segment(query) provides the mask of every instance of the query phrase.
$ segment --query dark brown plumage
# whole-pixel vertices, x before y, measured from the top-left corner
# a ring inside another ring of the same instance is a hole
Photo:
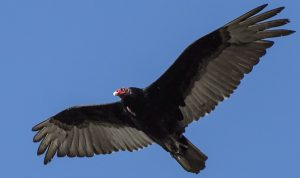
[[[262,56],[266,53],[266,49],[272,46],[273,42],[264,39],[289,35],[295,31],[280,29],[270,30],[270,28],[278,27],[288,23],[289,19],[283,19],[264,21],[274,16],[283,10],[283,6],[260,14],[257,14],[268,5],[262,5],[239,17],[231,22],[194,42],[182,53],[171,67],[157,80],[145,89],[133,88],[124,88],[118,90],[113,94],[122,98],[120,102],[102,105],[82,106],[73,107],[65,110],[35,126],[31,129],[38,132],[33,138],[34,142],[41,142],[38,151],[38,155],[45,153],[44,165],[48,163],[56,153],[59,157],[65,156],[74,157],[92,156],[96,154],[108,154],[114,151],[125,150],[131,151],[148,146],[153,143],[157,143],[172,155],[185,170],[198,174],[205,166],[206,156],[183,135],[186,126],[193,121],[198,119],[209,113],[225,98],[229,97],[238,86],[244,75],[250,72]]]

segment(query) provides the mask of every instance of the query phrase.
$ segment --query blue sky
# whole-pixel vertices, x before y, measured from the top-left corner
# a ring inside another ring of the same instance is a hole
[[[43,166],[43,157],[36,157],[37,144],[32,143],[32,126],[67,107],[84,104],[105,103],[118,100],[111,94],[115,89],[124,86],[145,87],[162,74],[188,44],[245,12],[267,1],[218,1],[214,0],[204,1],[155,0],[144,2],[136,0],[123,1],[119,0],[105,1],[88,0],[82,1],[72,0],[0,0],[0,75],[1,87],[0,91],[1,125],[0,133],[1,141],[1,177],[61,178],[72,177],[139,178],[167,177],[178,178],[197,176],[186,172],[163,150],[157,144],[136,152],[120,152],[109,155],[101,155],[91,158],[56,158],[47,166]],[[275,39],[276,43],[250,75],[247,75],[238,89],[230,98],[219,105],[213,113],[188,127],[186,135],[196,145],[208,155],[207,168],[196,177],[209,178],[223,177],[238,178],[262,177],[266,178],[299,177],[300,143],[300,122],[299,115],[300,107],[299,32],[280,39]],[[299,17],[300,0],[278,0],[270,3],[268,9],[284,5],[287,9],[277,17],[291,19],[292,23],[284,27],[298,31],[300,26]]]

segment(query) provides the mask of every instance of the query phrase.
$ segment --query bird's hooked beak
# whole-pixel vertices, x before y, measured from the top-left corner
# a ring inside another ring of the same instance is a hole
[[[113,94],[114,96],[118,96],[119,95],[117,91],[114,91]]]

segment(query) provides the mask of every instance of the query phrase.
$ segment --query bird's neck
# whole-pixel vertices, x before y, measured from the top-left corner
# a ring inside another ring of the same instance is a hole
[[[142,113],[145,107],[145,102],[146,102],[144,98],[145,97],[139,96],[127,96],[122,99],[122,102],[126,110],[128,110],[130,112],[135,113],[135,115],[139,115],[137,114]]]

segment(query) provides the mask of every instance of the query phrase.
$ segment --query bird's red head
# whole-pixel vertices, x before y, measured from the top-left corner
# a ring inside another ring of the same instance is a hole
[[[129,89],[127,88],[119,88],[121,89],[117,89],[113,94],[115,96],[119,96],[121,98],[126,95],[130,93]]]

